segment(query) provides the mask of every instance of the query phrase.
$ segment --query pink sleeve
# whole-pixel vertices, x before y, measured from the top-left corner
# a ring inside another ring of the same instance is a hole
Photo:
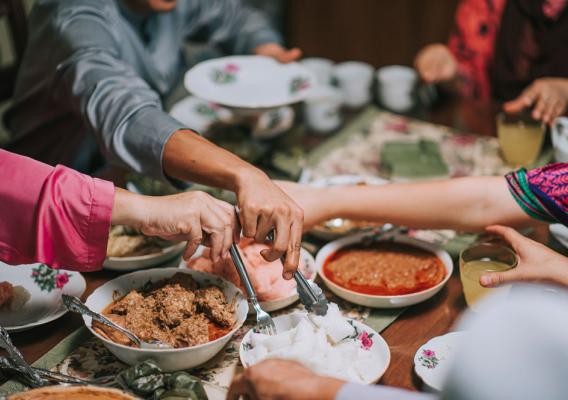
[[[91,271],[100,269],[105,258],[114,197],[114,187],[112,183],[86,176],[63,166],[52,167],[29,158],[0,150],[0,259],[11,264],[41,262],[53,267],[81,271]]]

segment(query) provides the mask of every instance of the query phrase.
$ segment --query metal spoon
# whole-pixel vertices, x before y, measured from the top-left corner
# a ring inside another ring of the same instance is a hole
[[[49,383],[44,379],[36,372],[32,368],[25,360],[19,350],[14,346],[8,333],[4,328],[0,326],[0,347],[6,350],[14,363],[17,367],[23,370],[28,378],[29,382],[32,387],[40,387]]]
[[[89,309],[80,299],[74,296],[63,294],[62,297],[63,303],[68,310],[80,314],[89,316],[93,319],[122,333],[126,336],[140,348],[143,349],[167,349],[173,347],[168,344],[158,340],[145,341],[140,339],[132,332],[116,324],[102,315]]]

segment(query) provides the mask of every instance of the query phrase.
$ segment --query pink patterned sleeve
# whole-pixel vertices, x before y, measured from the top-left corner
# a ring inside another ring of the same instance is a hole
[[[0,150],[0,221],[0,260],[10,264],[19,264],[37,262],[44,263],[54,268],[62,267],[70,270],[89,271],[100,269],[105,258],[114,197],[114,187],[112,183],[89,177],[62,166],[52,167],[29,158]]]

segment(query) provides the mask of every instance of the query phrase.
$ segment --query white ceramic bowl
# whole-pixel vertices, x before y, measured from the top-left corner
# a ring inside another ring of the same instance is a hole
[[[346,289],[334,283],[326,277],[323,271],[323,267],[327,259],[333,254],[344,247],[361,242],[362,238],[367,235],[363,233],[346,237],[329,243],[322,248],[318,253],[316,257],[316,266],[319,275],[333,293],[346,300],[359,305],[376,308],[394,308],[410,306],[424,301],[432,297],[439,292],[451,277],[453,270],[453,263],[450,255],[446,252],[429,243],[405,236],[401,235],[388,236],[384,239],[392,242],[411,245],[430,252],[436,255],[442,262],[446,270],[446,276],[440,283],[429,289],[414,293],[404,295],[386,296],[369,295],[360,293]]]
[[[212,284],[221,288],[230,303],[236,295],[236,313],[237,321],[233,329],[226,335],[208,343],[186,348],[168,349],[140,349],[118,344],[102,336],[91,327],[91,317],[83,316],[84,321],[86,326],[96,337],[100,339],[109,351],[126,364],[133,365],[148,359],[152,360],[165,372],[183,370],[199,366],[212,358],[225,346],[235,333],[243,324],[246,319],[248,311],[248,304],[241,291],[232,284],[218,277],[202,272],[187,270],[181,270],[177,268],[158,268],[139,271],[124,275],[108,282],[98,288],[88,297],[86,304],[89,308],[99,313],[113,301],[113,294],[125,295],[132,289],[138,289],[144,286],[149,281],[154,282],[169,278],[177,273],[183,273],[191,275],[199,285]]]
[[[390,363],[391,354],[388,345],[381,335],[370,327],[356,320],[352,320],[355,327],[361,332],[367,332],[374,342],[370,350],[374,359],[374,363],[368,363],[373,367],[369,371],[368,378],[363,384],[370,384],[378,382],[386,371]],[[290,330],[297,326],[305,313],[299,312],[278,316],[273,319],[279,333]],[[247,344],[250,345],[250,340],[252,329],[244,337],[240,345],[239,354],[242,365],[247,369],[250,365],[247,356]]]
[[[117,271],[133,271],[145,268],[156,266],[180,257],[186,247],[186,242],[181,242],[165,248],[159,252],[146,255],[123,257],[107,257],[102,265],[105,269]]]
[[[263,310],[269,312],[277,311],[285,308],[296,302],[299,298],[298,294],[295,288],[289,293],[289,295],[280,299],[265,301],[261,301],[260,304]],[[312,255],[302,247],[301,251],[300,258],[304,263],[304,267],[301,271],[308,281],[313,281],[317,274],[315,261]],[[192,259],[201,257],[205,248],[206,247],[200,246],[191,258]],[[179,269],[190,270],[187,266],[187,262],[183,260],[179,264]],[[250,312],[254,313],[253,307],[249,307]]]

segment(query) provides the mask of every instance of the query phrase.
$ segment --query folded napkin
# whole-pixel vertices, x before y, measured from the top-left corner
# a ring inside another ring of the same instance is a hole
[[[385,142],[380,155],[381,167],[392,179],[400,178],[405,179],[413,178],[418,179],[447,177],[449,171],[447,166],[441,156],[438,143],[427,140],[420,140],[415,142]]]

